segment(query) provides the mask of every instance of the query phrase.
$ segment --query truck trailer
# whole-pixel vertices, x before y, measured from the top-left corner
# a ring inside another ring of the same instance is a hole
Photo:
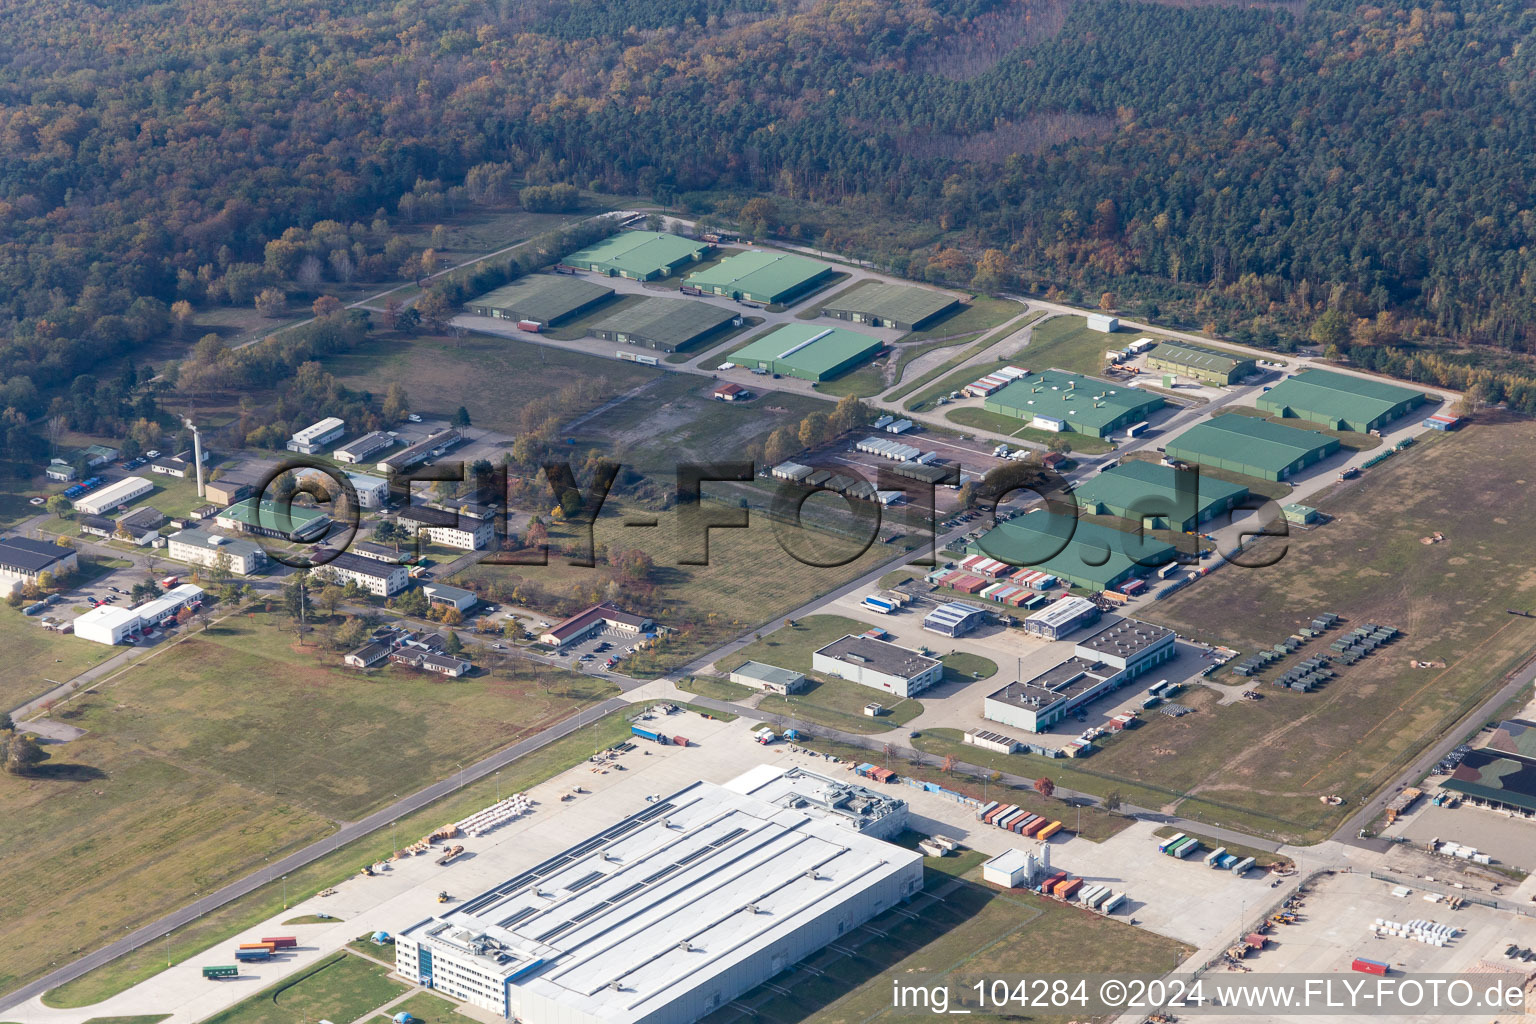
[[[239,968],[236,964],[225,966],[207,966],[202,968],[202,978],[209,980],[214,980],[239,977]]]
[[[632,735],[641,738],[647,739],[661,745],[667,745],[669,741],[665,735],[659,732],[648,729],[638,725],[632,725]]]

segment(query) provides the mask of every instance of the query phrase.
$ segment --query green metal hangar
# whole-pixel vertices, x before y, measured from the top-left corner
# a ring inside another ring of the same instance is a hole
[[[740,317],[733,311],[706,303],[692,300],[647,297],[637,304],[619,310],[588,328],[590,334],[607,341],[639,345],[666,352],[681,350],[697,344],[727,327],[740,324]]]
[[[1339,451],[1339,440],[1315,431],[1297,429],[1247,415],[1227,413],[1198,424],[1168,443],[1164,454],[1171,459],[1273,481],[1279,481]]]
[[[734,353],[730,358],[732,362],[746,367],[818,382],[833,378],[869,359],[884,346],[879,339],[842,328],[823,328],[808,324],[785,324]]]
[[[982,406],[985,410],[1019,419],[1036,428],[1058,432],[1072,431],[1102,438],[1116,430],[1144,421],[1165,404],[1161,396],[1087,377],[1054,369],[1023,376],[985,399]]]
[[[1201,524],[1233,508],[1249,496],[1248,488],[1195,472],[1183,471],[1146,461],[1132,460],[1109,468],[1076,488],[1075,497],[1081,509],[1091,514],[1110,515],[1140,523],[1147,529],[1193,531]]]
[[[550,326],[590,310],[613,295],[613,289],[569,276],[535,274],[492,291],[466,304],[466,309],[472,314],[489,317],[529,322],[543,326]]]
[[[818,312],[822,315],[877,327],[891,327],[906,330],[919,330],[960,306],[960,300],[948,294],[925,288],[884,282],[863,285],[833,299]]]
[[[1244,378],[1256,371],[1256,360],[1205,347],[1177,342],[1163,341],[1150,351],[1145,364],[1148,370],[1169,373],[1192,378],[1210,384],[1227,385]]]
[[[1368,432],[1406,413],[1428,400],[1424,393],[1370,378],[1363,378],[1321,369],[1309,369],[1280,383],[1258,398],[1256,407],[1272,415],[1318,423],[1331,429]]]
[[[1170,544],[1149,536],[1130,533],[1038,509],[1002,523],[967,546],[967,554],[980,554],[1014,565],[1027,566],[1088,590],[1108,590],[1135,576],[1145,576],[1154,569],[1176,560],[1176,551]],[[1063,548],[1061,540],[1070,530],[1071,538]]]
[[[730,256],[714,266],[693,272],[685,280],[685,284],[708,294],[764,304],[785,304],[823,284],[836,273],[828,265],[793,254],[754,250]]]
[[[566,257],[561,263],[567,267],[641,282],[670,276],[690,264],[701,260],[714,248],[711,244],[668,233],[640,231],[625,231]]]

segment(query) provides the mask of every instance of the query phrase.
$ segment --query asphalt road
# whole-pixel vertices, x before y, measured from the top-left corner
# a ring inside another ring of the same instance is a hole
[[[612,698],[512,745],[357,822],[346,824],[337,832],[149,924],[21,988],[0,997],[0,1011],[7,1010],[42,993],[73,980],[102,965],[255,890],[393,822],[399,818],[420,809],[607,714],[628,706],[621,698]]]

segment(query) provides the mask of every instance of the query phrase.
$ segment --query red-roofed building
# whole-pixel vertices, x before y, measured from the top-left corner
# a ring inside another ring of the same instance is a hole
[[[638,636],[652,629],[654,622],[649,618],[622,611],[610,602],[604,602],[588,608],[551,627],[539,637],[540,642],[559,648],[578,641],[601,629],[611,628],[618,632],[632,636]]]
[[[743,401],[752,397],[752,393],[741,385],[733,382],[726,382],[715,387],[712,394],[716,400],[727,401]]]

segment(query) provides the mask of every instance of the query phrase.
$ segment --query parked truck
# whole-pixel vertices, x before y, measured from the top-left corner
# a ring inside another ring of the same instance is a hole
[[[669,742],[668,738],[662,733],[637,725],[632,725],[632,735],[641,738],[647,739],[661,745],[667,745]]]
[[[215,980],[238,977],[240,968],[236,965],[228,965],[226,966],[206,966],[202,968],[202,978],[209,980]]]

